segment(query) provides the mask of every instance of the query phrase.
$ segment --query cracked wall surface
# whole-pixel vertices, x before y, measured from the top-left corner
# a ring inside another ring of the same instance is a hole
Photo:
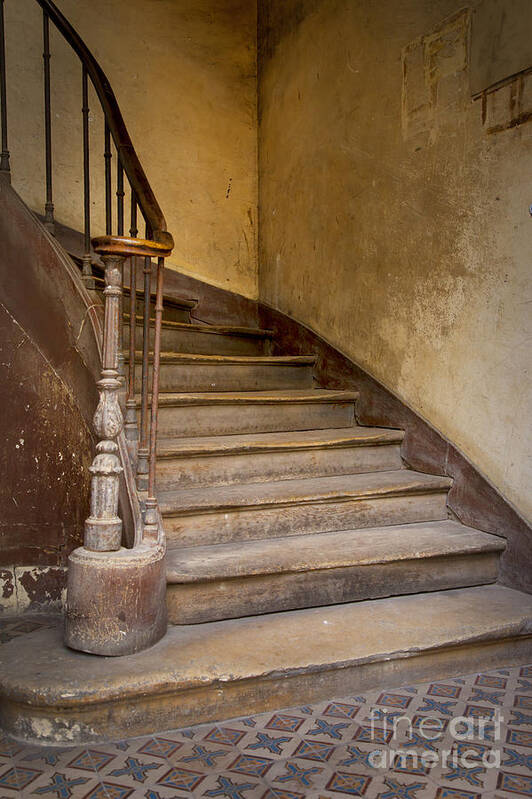
[[[532,273],[532,232],[530,178],[532,171],[532,74],[522,73],[497,90],[472,100],[470,83],[471,21],[479,2],[465,4],[456,0],[386,0],[378,5],[358,0],[261,0],[259,7],[259,119],[260,299],[310,327],[375,377],[455,444],[526,518],[532,519],[531,409]]]

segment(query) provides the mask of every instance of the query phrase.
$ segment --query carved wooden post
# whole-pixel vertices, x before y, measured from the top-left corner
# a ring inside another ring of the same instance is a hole
[[[122,522],[118,515],[118,490],[124,468],[124,488],[134,486],[133,470],[126,456],[127,448],[118,396],[123,386],[118,374],[119,311],[122,301],[123,263],[126,257],[158,257],[159,261],[159,329],[157,346],[160,350],[160,318],[162,314],[162,282],[163,260],[172,251],[171,241],[160,242],[115,236],[103,236],[92,240],[94,251],[101,255],[105,265],[105,311],[101,378],[98,383],[100,398],[94,421],[99,440],[92,468],[91,516],[86,520],[85,545],[70,554],[69,559],[65,629],[65,642],[70,648],[101,655],[121,655],[130,654],[150,646],[160,639],[166,630],[166,605],[165,540],[154,495],[155,459],[152,468],[152,503],[146,503],[146,520],[142,525],[141,506],[138,502],[132,522],[135,528],[132,548],[121,546]],[[157,424],[155,407],[155,424],[152,430],[151,452],[155,452],[156,428]],[[157,396],[156,382],[152,393]]]
[[[85,523],[85,547],[90,550],[103,551],[115,551],[120,549],[122,538],[122,522],[118,515],[119,480],[122,469],[118,455],[117,437],[123,429],[123,419],[118,397],[122,384],[119,378],[118,361],[120,308],[122,301],[122,274],[124,258],[118,255],[103,255],[102,259],[105,266],[105,284],[104,295],[105,301],[102,368],[101,378],[98,384],[100,396],[94,419],[94,428],[100,440],[96,447],[97,453],[90,469],[92,475],[91,492],[91,514]]]

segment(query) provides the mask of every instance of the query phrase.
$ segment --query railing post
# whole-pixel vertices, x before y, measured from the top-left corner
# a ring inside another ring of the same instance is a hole
[[[1,142],[0,165],[0,176],[10,183],[10,154],[8,148],[7,113],[7,95],[6,72],[5,47],[4,3],[4,0],[0,0],[0,86]]]
[[[151,401],[151,410],[149,452],[148,493],[146,504],[144,535],[147,540],[156,540],[158,528],[158,518],[157,501],[155,495],[156,458],[158,415],[159,383],[160,367],[161,333],[163,305],[164,258],[159,257],[157,263],[154,344],[152,372]]]
[[[135,370],[136,336],[136,256],[130,256],[130,293],[129,316],[129,353],[128,376],[128,389],[126,401],[125,432],[127,440],[133,444],[137,442],[138,435],[135,393]],[[131,199],[131,217],[130,236],[135,239],[138,233],[137,226],[137,200],[134,192],[132,190]]]
[[[84,193],[84,253],[82,261],[82,277],[87,288],[95,289],[95,283],[93,278],[92,267],[90,232],[90,166],[89,143],[89,115],[88,92],[88,79],[86,67],[82,67],[82,104],[83,126],[83,171]]]
[[[43,55],[44,77],[44,102],[45,124],[45,157],[46,179],[46,191],[45,214],[44,224],[50,233],[54,234],[55,230],[54,217],[53,190],[52,192],[52,153],[51,130],[51,111],[50,88],[50,57],[49,30],[49,19],[47,13],[43,11]]]
[[[100,440],[97,446],[97,454],[90,469],[92,475],[91,488],[91,514],[85,523],[85,548],[89,550],[104,551],[115,551],[120,549],[122,537],[122,522],[118,515],[118,496],[120,475],[123,470],[118,455],[118,447],[116,439],[123,427],[122,413],[118,399],[118,393],[121,387],[118,372],[118,340],[119,308],[122,301],[122,274],[124,257],[116,255],[102,255],[105,267],[103,352],[101,378],[98,384],[100,395],[99,402],[94,418],[94,427]]]

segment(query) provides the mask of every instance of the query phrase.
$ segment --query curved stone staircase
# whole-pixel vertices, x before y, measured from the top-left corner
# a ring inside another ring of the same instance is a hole
[[[171,626],[165,639],[148,651],[118,659],[98,658],[63,649],[59,631],[41,630],[1,648],[14,654],[2,683],[2,721],[10,732],[27,739],[46,741],[82,741],[137,734],[351,693],[378,685],[386,687],[532,659],[532,597],[497,584],[498,559],[505,546],[505,540],[465,526],[449,517],[446,501],[451,479],[412,471],[401,459],[402,431],[358,426],[356,419],[356,392],[322,390],[313,378],[314,356],[271,356],[271,332],[252,328],[209,325],[193,321],[194,301],[166,298],[162,331],[161,380],[157,473],[158,495],[167,538],[167,601]]]

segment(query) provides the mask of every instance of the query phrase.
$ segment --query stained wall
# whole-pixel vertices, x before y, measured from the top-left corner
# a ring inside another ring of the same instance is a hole
[[[185,273],[250,297],[257,297],[256,225],[257,221],[256,86],[256,3],[245,0],[162,0],[57,0],[58,6],[89,46],[110,80],[134,144],[177,244],[168,264]],[[36,0],[7,0],[6,7],[9,128],[13,185],[31,207],[42,211],[44,200],[42,36],[42,18]],[[79,230],[83,227],[82,162],[81,69],[78,60],[51,26],[52,128],[56,217],[62,223]],[[90,96],[91,174],[93,233],[105,233],[103,211],[103,122],[92,90]]]
[[[460,0],[384,0],[378,4],[362,0],[261,0],[259,7],[259,120],[260,296],[263,301],[311,328],[366,370],[455,444],[524,516],[532,520],[531,463],[532,220],[530,216],[532,160],[532,77],[529,72],[476,100],[471,97],[471,35],[477,1],[466,7]]]

